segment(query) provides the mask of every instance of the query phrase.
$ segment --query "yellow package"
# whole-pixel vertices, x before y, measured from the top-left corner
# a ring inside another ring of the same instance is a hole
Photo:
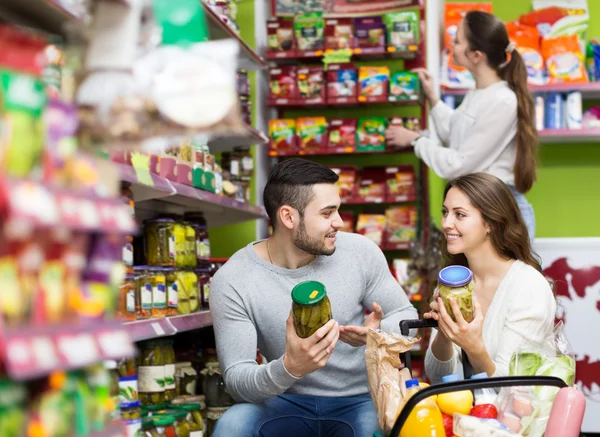
[[[359,72],[359,96],[369,97],[374,96],[383,97],[387,98],[388,87],[390,75],[390,71],[388,67],[382,66],[370,66],[368,67],[360,67]]]
[[[580,48],[578,35],[571,35],[542,40],[542,51],[547,67],[550,83],[581,82],[588,82],[588,78],[585,66],[584,57]]]

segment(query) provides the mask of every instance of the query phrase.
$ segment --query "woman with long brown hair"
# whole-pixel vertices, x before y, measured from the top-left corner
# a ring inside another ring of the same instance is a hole
[[[437,335],[433,335],[425,360],[425,371],[432,382],[439,382],[441,377],[461,371],[460,350],[465,350],[475,373],[486,373],[490,376],[507,376],[510,358],[524,341],[540,343],[552,332],[556,308],[556,302],[550,285],[541,272],[540,263],[532,250],[526,227],[514,197],[505,183],[497,177],[484,173],[476,173],[459,177],[446,185],[444,197],[442,225],[444,237],[443,251],[447,265],[465,265],[472,271],[474,284],[473,296],[475,317],[469,324],[463,318],[455,301],[451,303],[456,322],[450,317],[436,292],[425,318],[433,318],[439,322]]]
[[[477,88],[468,92],[459,108],[453,110],[441,101],[435,92],[431,75],[424,68],[418,70],[424,92],[432,108],[431,113],[438,136],[448,147],[443,147],[437,142],[401,127],[391,127],[386,134],[388,143],[399,146],[414,145],[415,153],[439,176],[448,180],[474,172],[485,172],[497,176],[509,186],[518,203],[532,240],[535,233],[535,220],[533,209],[524,196],[531,188],[536,178],[536,166],[538,147],[538,136],[535,128],[533,99],[527,87],[527,71],[523,59],[510,41],[506,28],[502,21],[493,15],[479,11],[470,11],[459,25],[453,47],[454,63],[469,70],[474,78]]]

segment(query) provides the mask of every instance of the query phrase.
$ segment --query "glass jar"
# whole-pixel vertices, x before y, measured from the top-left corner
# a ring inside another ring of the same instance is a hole
[[[175,266],[176,247],[175,242],[175,221],[170,218],[157,218],[159,219],[148,220],[144,222],[145,245],[146,257],[148,264],[152,266]]]
[[[185,282],[186,281],[185,272],[181,271],[176,271],[175,274],[176,280],[175,285],[177,292],[178,305],[177,308],[178,314],[182,315],[191,313],[191,306],[188,287],[189,289],[190,285]]]
[[[149,281],[147,271],[146,273],[147,266],[135,266],[135,314],[137,320],[147,319],[152,317],[152,296],[153,292],[152,285]]]
[[[184,222],[186,239],[186,252],[185,257],[186,261],[185,266],[188,267],[194,267],[197,265],[197,261],[196,252],[197,252],[196,245],[196,231],[190,222]]]
[[[219,408],[232,406],[234,402],[226,387],[220,366],[218,361],[216,362],[207,362],[205,369],[203,369],[201,373],[203,376],[202,388],[206,398],[206,403],[209,408]]]
[[[187,416],[186,412],[178,409],[170,408],[165,410],[161,410],[155,417],[171,416],[175,419],[174,425],[176,437],[190,437],[190,425],[186,418]]]
[[[161,343],[164,356],[165,370],[165,400],[170,401],[176,397],[175,366],[175,353],[173,347],[173,340],[162,340]]]
[[[165,359],[162,345],[156,341],[150,341],[145,344],[139,357],[138,376],[139,396],[140,400],[143,405],[153,405],[165,403]]]
[[[129,437],[136,437],[140,434],[142,427],[142,418],[140,406],[140,402],[136,401],[127,405],[128,406],[121,405],[121,419],[125,426],[126,430],[126,435]]]
[[[300,338],[307,338],[313,335],[316,331],[327,323],[332,317],[330,301],[327,295],[325,287],[322,283],[315,281],[306,281],[295,286],[292,291],[292,309],[295,329],[297,334]]]
[[[165,403],[158,403],[160,404],[152,405],[143,405],[141,406],[142,416],[145,417],[152,417],[159,414],[160,412],[165,410],[167,408],[167,404]]]
[[[234,147],[234,153],[239,163],[239,177],[241,180],[248,181],[252,178],[254,167],[254,161],[250,149],[246,147]]]
[[[210,274],[206,272],[206,269],[201,271],[197,271],[198,282],[198,286],[201,298],[201,307],[205,308],[209,308],[209,301],[210,293],[211,279]]]
[[[173,416],[165,415],[158,415],[152,417],[152,421],[154,429],[156,433],[150,435],[153,437],[177,437],[177,436],[174,424],[175,424],[175,419]]]
[[[210,247],[209,236],[207,228],[207,224],[202,212],[194,212],[185,214],[186,220],[191,224],[195,231],[196,245],[196,258],[199,263],[208,261],[210,258]]]
[[[456,322],[454,313],[450,303],[451,298],[455,300],[459,307],[463,318],[468,324],[474,319],[474,311],[472,299],[473,289],[473,274],[467,267],[455,265],[446,267],[439,272],[437,289],[444,304],[446,310],[452,319]]]
[[[129,321],[136,320],[136,307],[135,303],[136,291],[136,285],[135,276],[131,274],[127,274],[124,281],[120,287],[116,315],[120,320]]]
[[[119,403],[121,406],[121,408],[137,403],[139,407],[139,391],[138,380],[137,375],[131,375],[129,376],[118,376],[118,391]]]
[[[177,392],[178,395],[192,395],[196,393],[197,379],[197,372],[192,366],[191,362],[180,362],[175,364],[176,369],[175,373]]]
[[[221,418],[221,417],[229,408],[209,408],[207,412],[207,432],[205,433],[205,437],[209,437],[211,436],[217,421]]]
[[[167,307],[166,316],[176,316],[178,313],[178,292],[177,279],[174,268],[168,267],[162,269],[165,276],[166,287],[167,291]]]
[[[152,292],[152,318],[166,317],[167,313],[167,299],[166,280],[162,268],[150,267],[147,273],[147,281],[151,284]]]
[[[185,412],[186,416],[186,421],[188,422],[190,429],[190,437],[201,437],[204,431],[205,427],[205,420],[202,416],[201,409],[201,405],[198,403],[186,403],[175,407]]]
[[[120,360],[117,364],[117,370],[119,376],[132,376],[137,375],[136,363],[133,358],[125,358]]]
[[[199,309],[199,297],[198,282],[196,274],[194,272],[186,271],[177,271],[176,274],[177,278],[178,296],[180,304],[180,314],[185,314],[198,311]],[[186,304],[182,301],[187,301],[187,304]]]
[[[175,222],[173,233],[174,244],[175,250],[174,259],[175,263],[175,267],[186,267],[187,254],[186,231],[186,227],[180,222]]]

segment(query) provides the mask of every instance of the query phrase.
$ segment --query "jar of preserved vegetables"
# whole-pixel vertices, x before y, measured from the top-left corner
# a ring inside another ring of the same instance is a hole
[[[198,403],[184,403],[186,404],[177,405],[176,408],[181,410],[186,413],[186,419],[190,427],[190,437],[202,437],[205,427],[205,420],[202,416],[201,409],[201,405]]]
[[[205,268],[204,270],[197,270],[196,274],[198,278],[198,286],[201,298],[201,306],[204,308],[209,308],[209,300],[210,294],[211,278],[209,272],[208,274]]]
[[[197,278],[196,274],[194,272],[182,271],[176,271],[179,305],[178,310],[180,314],[187,314],[191,312],[195,312],[199,310],[199,302]]]
[[[178,313],[178,293],[177,278],[175,273],[175,269],[171,267],[167,267],[162,269],[165,277],[167,292],[167,310],[166,315],[170,317],[171,316],[176,316]]]
[[[121,320],[127,321],[136,320],[135,299],[136,290],[135,289],[136,285],[135,276],[132,274],[127,274],[124,281],[121,285],[119,291],[119,296],[116,314]]]
[[[152,317],[152,300],[153,290],[146,271],[147,266],[135,266],[135,307],[136,319],[140,320],[143,319],[147,319]]]
[[[147,272],[147,279],[152,288],[152,318],[166,317],[167,313],[167,293],[165,276],[161,267],[150,267]]]
[[[202,212],[192,212],[185,215],[186,220],[190,222],[195,231],[196,245],[196,257],[198,262],[207,262],[210,258],[210,247],[209,236],[207,228],[207,224]]]
[[[173,341],[167,339],[160,342],[163,350],[165,367],[165,400],[170,401],[176,397],[175,366],[175,353],[173,347]]]
[[[148,220],[144,222],[145,245],[146,256],[148,264],[152,266],[175,266],[176,247],[175,240],[175,220],[168,218],[158,218],[156,219]]]
[[[118,376],[118,383],[119,403],[121,406],[121,408],[130,406],[130,405],[135,403],[139,406],[139,394],[138,380],[137,375],[131,375],[127,376]]]
[[[450,303],[450,299],[454,299],[458,306],[465,321],[469,324],[474,318],[474,310],[472,297],[474,284],[473,281],[473,275],[470,269],[466,267],[458,265],[452,265],[441,270],[438,275],[438,280],[437,289],[447,311],[451,318],[456,322],[454,312]]]
[[[182,222],[176,221],[174,227],[173,235],[175,247],[175,267],[186,267],[187,253],[186,228]]]
[[[180,362],[176,364],[176,373],[175,377],[176,379],[177,395],[191,395],[195,394],[196,390],[197,380],[197,373],[190,362]]]
[[[139,357],[138,376],[139,396],[140,400],[143,405],[153,405],[160,404],[165,402],[165,359],[163,349],[159,341],[150,341],[145,344]]]
[[[187,267],[195,267],[197,263],[196,252],[196,231],[190,222],[182,222],[185,227],[186,242],[185,265]]]
[[[219,408],[232,406],[234,402],[226,387],[224,379],[222,375],[222,371],[218,362],[207,362],[205,368],[200,372],[203,376],[202,388],[206,398],[206,403],[209,408]]]
[[[154,417],[172,416],[175,420],[174,425],[176,437],[190,437],[190,425],[185,417],[187,416],[186,412],[178,409],[168,408],[170,409],[162,410]]]
[[[177,437],[174,424],[175,422],[175,418],[171,416],[165,415],[158,416],[152,416],[152,420],[153,428],[150,428],[150,437]]]
[[[129,437],[134,437],[139,436],[142,428],[142,419],[140,406],[140,402],[136,401],[125,406],[121,405],[121,418],[126,428],[126,435]]]
[[[151,417],[156,415],[167,408],[167,404],[165,403],[158,403],[160,404],[152,405],[143,405],[141,406],[142,416],[147,417],[145,416]]]
[[[316,331],[327,323],[332,318],[330,301],[327,295],[325,287],[322,283],[315,281],[306,281],[295,286],[292,291],[292,309],[295,329],[297,334],[300,338],[307,338],[313,335]]]
[[[207,432],[205,433],[205,437],[209,437],[211,436],[217,421],[218,421],[223,414],[228,410],[228,406],[227,408],[209,408],[207,412]]]

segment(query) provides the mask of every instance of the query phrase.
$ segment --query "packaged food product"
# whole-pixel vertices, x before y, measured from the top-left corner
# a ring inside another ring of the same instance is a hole
[[[174,266],[176,250],[175,241],[175,221],[170,218],[161,218],[144,221],[144,225],[146,257],[149,265],[160,266]]]
[[[545,66],[540,44],[541,40],[539,30],[535,27],[523,25],[519,23],[512,22],[506,24],[507,31],[510,39],[515,45],[517,50],[522,57],[527,69],[528,81],[530,85],[544,85],[548,82],[545,72]]]
[[[360,214],[358,217],[356,232],[365,236],[379,246],[382,244],[385,227],[386,219],[385,215],[373,214]]]
[[[285,66],[281,67],[270,69],[269,74],[269,103],[274,104],[291,103],[296,102],[299,98],[299,93],[297,83],[297,70],[295,66]]]
[[[368,54],[373,53],[383,53],[385,50],[385,26],[381,16],[376,16],[372,17],[363,17],[354,19],[354,33],[359,54],[360,53]]]
[[[398,101],[399,100],[419,100],[420,94],[420,82],[417,74],[410,72],[396,72],[391,74],[390,85],[390,100]]]
[[[373,117],[371,118],[361,118],[358,120],[357,133],[357,138],[356,151],[381,151],[385,150],[385,132],[387,128],[387,120],[383,117]]]
[[[209,306],[209,302],[211,282],[211,275],[204,270],[202,271],[198,271],[196,272],[198,279],[198,286],[200,291],[201,301],[201,307],[208,308]]]
[[[292,291],[292,309],[294,321],[294,325],[297,335],[301,338],[307,338],[313,335],[316,331],[327,323],[332,318],[331,305],[325,287],[322,283],[315,281],[306,281],[296,285]]]
[[[118,381],[119,402],[122,407],[126,407],[136,402],[139,408],[138,382],[138,378],[137,375],[129,375],[127,376],[119,376]]]
[[[138,373],[139,397],[142,405],[152,405],[163,404],[165,400],[165,359],[163,349],[159,341],[149,341],[144,344],[141,354],[138,358],[139,362]]]
[[[165,317],[167,313],[167,292],[165,275],[161,268],[157,268],[149,267],[146,272],[147,276],[146,278],[147,282],[152,287],[152,318]]]
[[[327,77],[327,101],[332,104],[341,103],[350,103],[356,101],[358,94],[358,72],[356,66],[350,62],[345,64],[331,64],[328,66]]]
[[[177,362],[175,366],[176,390],[178,395],[193,395],[196,393],[197,379],[197,372],[193,367],[191,362]]]
[[[354,48],[353,22],[351,18],[333,18],[325,20],[325,50],[341,50]]]
[[[173,416],[165,415],[157,415],[152,417],[152,423],[154,428],[151,427],[150,437],[178,437],[174,424],[175,424],[175,419]],[[152,429],[155,431],[152,433]]]
[[[443,302],[447,312],[454,321],[456,321],[449,299],[451,298],[455,300],[465,321],[470,324],[474,317],[474,310],[472,298],[473,288],[473,274],[467,267],[455,265],[457,266],[449,266],[441,270],[438,275],[438,280],[437,289]]]
[[[397,243],[414,241],[416,237],[416,229],[418,213],[416,206],[397,206],[399,207],[388,208],[385,213],[386,217],[386,240],[390,243]]]
[[[157,412],[157,413],[152,416],[158,418],[168,416],[172,417],[174,420],[173,427],[174,425],[175,433],[176,437],[190,437],[190,427],[188,422],[186,419],[186,412],[178,409],[172,408],[167,408]]]
[[[166,339],[160,341],[163,352],[165,369],[164,371],[165,375],[164,379],[165,385],[165,389],[164,396],[166,402],[170,401],[176,397],[175,364],[175,353],[173,347],[173,340]]]
[[[386,175],[387,189],[386,197],[388,202],[402,202],[407,201],[415,197],[415,179],[414,168],[411,166],[388,166],[385,170]]]
[[[529,428],[533,421],[540,413],[540,402],[533,392],[532,387],[513,387],[511,388],[503,388],[498,395],[496,402],[498,409],[498,420],[507,428],[512,432],[522,434]]]
[[[385,201],[386,189],[386,176],[384,167],[367,167],[362,170],[359,185],[359,197],[366,202],[381,203]]]
[[[410,437],[414,436],[431,437],[445,436],[445,430],[441,413],[435,401],[430,397],[418,403],[410,413],[404,424],[400,433],[400,437]],[[406,396],[405,401],[407,401],[420,390],[418,379],[411,379],[406,382]]]
[[[132,274],[128,274],[125,279],[119,290],[119,301],[117,305],[117,309],[116,316],[122,320],[129,321],[136,319],[135,308],[135,303],[136,287],[135,276]]]
[[[334,167],[329,168],[336,173],[339,177],[337,184],[339,191],[339,195],[342,201],[343,202],[351,199],[355,197],[357,191],[358,173],[358,169],[353,166],[338,166]]]
[[[587,71],[586,72],[584,57],[580,47],[577,35],[572,35],[542,40],[542,50],[548,71],[550,83],[577,82],[588,82]]]
[[[190,437],[202,437],[205,426],[205,421],[202,416],[201,407],[201,403],[190,403],[192,402],[179,405],[176,408],[182,411],[185,415],[186,420],[189,426],[190,432]]]
[[[364,66],[359,68],[359,93],[358,100],[362,102],[380,102],[387,101],[390,75],[390,71],[388,67],[380,66]]]
[[[400,11],[398,12],[392,12],[384,14],[384,21],[386,25],[387,33],[387,40],[388,46],[401,51],[416,51],[417,47],[420,42],[420,26],[419,13],[415,11]]]
[[[297,71],[297,84],[299,101],[308,104],[319,104],[325,102],[326,92],[324,73],[323,67],[317,66],[312,66],[308,67],[299,67]]]
[[[589,24],[590,13],[587,0],[532,0],[533,11],[529,13],[521,15],[518,20],[521,24],[538,28],[543,39],[553,38],[561,36],[576,35],[582,43],[587,40],[587,32]],[[584,45],[583,43],[580,50],[584,51]]]
[[[291,20],[278,17],[267,20],[267,26],[268,50],[272,52],[276,52],[283,54],[286,52],[292,52],[296,49],[296,45],[294,33],[294,24]]]
[[[355,216],[353,212],[347,211],[342,211],[344,212],[340,212],[340,216],[343,222],[343,227],[339,229],[343,232],[353,233],[355,228]]]
[[[136,283],[135,290],[136,295],[135,304],[136,308],[135,312],[137,320],[152,318],[152,306],[153,290],[152,285],[149,280],[146,270],[149,268],[146,266],[135,266],[135,279]]]
[[[458,436],[463,437],[477,437],[481,436],[500,437],[515,437],[519,435],[510,431],[507,427],[497,420],[493,419],[484,419],[456,413],[454,416],[453,432]]]
[[[185,255],[185,260],[184,267],[195,267],[197,263],[197,259],[196,255],[197,251],[196,244],[196,232],[194,227],[188,222],[184,222],[182,223],[185,228],[185,248],[186,246]]]
[[[358,121],[354,118],[337,118],[329,120],[327,148],[328,148],[346,152],[353,152],[356,148],[356,134]]]
[[[327,144],[327,120],[323,117],[306,117],[302,118],[298,118],[296,122],[297,128],[296,127],[299,143],[299,148],[301,152],[308,152],[322,150],[326,148]]]
[[[274,120],[269,120],[270,150],[274,152],[294,152],[297,150],[296,131],[296,119],[276,119]]]
[[[199,310],[200,300],[197,275],[193,272],[187,271],[176,271],[178,295],[178,311],[182,314],[186,314],[190,312],[196,312]]]
[[[295,16],[294,21],[294,28],[297,46],[300,52],[319,51],[324,49],[324,25],[323,14],[320,12],[306,12]]]
[[[141,404],[138,400],[125,406],[121,403],[121,419],[125,426],[126,430],[128,436],[133,436],[140,435],[142,427]]]

